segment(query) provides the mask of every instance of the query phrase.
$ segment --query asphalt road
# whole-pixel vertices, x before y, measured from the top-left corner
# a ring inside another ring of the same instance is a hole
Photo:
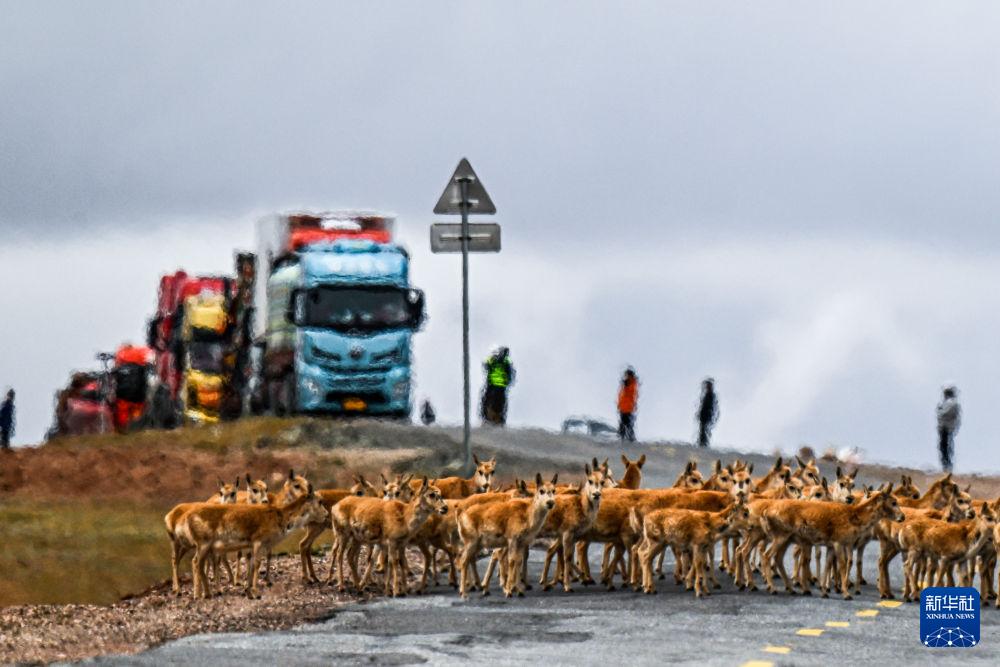
[[[135,656],[97,659],[101,665],[212,665],[216,667],[282,663],[301,665],[381,665],[489,663],[493,665],[522,664],[649,664],[682,663],[705,665],[877,664],[911,665],[957,663],[1000,664],[1000,611],[988,606],[982,613],[982,644],[972,649],[926,649],[919,641],[918,605],[881,606],[873,585],[852,601],[795,595],[738,592],[722,574],[723,589],[701,601],[668,580],[659,582],[659,594],[650,597],[627,590],[609,592],[600,587],[578,587],[572,592],[530,590],[525,598],[505,600],[496,587],[490,597],[473,596],[466,602],[446,586],[426,595],[351,605],[325,622],[282,632],[191,636]],[[545,445],[547,456],[580,458],[611,452],[616,460],[619,447],[531,432],[479,432],[479,443],[501,450],[533,450]],[[645,486],[670,484],[690,456],[704,453],[679,445],[630,445],[628,454],[649,453]],[[874,583],[877,546],[866,552],[866,578]],[[902,578],[897,558],[892,575],[897,591]],[[540,555],[533,552],[531,570],[537,581]],[[591,547],[591,560],[598,560],[599,548]]]

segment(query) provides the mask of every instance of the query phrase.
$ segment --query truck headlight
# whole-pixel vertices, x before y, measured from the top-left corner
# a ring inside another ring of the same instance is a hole
[[[320,385],[315,381],[311,379],[307,378],[302,381],[302,386],[305,391],[310,394],[317,395],[322,394],[322,389]]]
[[[409,383],[406,379],[395,383],[392,388],[392,394],[395,399],[403,399],[407,397],[409,393]]]

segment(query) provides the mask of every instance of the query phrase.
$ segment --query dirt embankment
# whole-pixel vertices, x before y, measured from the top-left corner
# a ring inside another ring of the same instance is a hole
[[[37,448],[23,448],[4,454],[0,466],[0,498],[111,500],[158,506],[202,498],[214,492],[219,478],[230,481],[247,473],[277,485],[290,468],[306,475],[318,487],[348,486],[355,471],[369,475],[400,470],[444,471],[457,464],[458,444],[442,431],[373,421],[357,423],[307,419],[283,420],[248,419],[236,424],[170,432],[148,432],[125,436],[97,436],[67,439]]]

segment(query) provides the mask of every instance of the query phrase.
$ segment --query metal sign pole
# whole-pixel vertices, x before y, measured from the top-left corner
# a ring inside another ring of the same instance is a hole
[[[469,224],[469,214],[496,214],[496,207],[467,159],[462,158],[434,208],[434,214],[461,215],[461,225],[457,231],[454,224],[431,224],[431,252],[454,252],[460,250],[462,254],[462,308],[463,330],[464,416],[463,442],[465,453],[465,468],[467,473],[472,471],[471,432],[471,401],[470,378],[468,252],[498,252],[500,248],[500,229],[498,224]],[[476,230],[475,240],[471,232],[474,226]]]
[[[465,455],[465,471],[471,470],[472,460],[470,434],[470,414],[471,410],[470,379],[469,322],[468,273],[469,230],[468,213],[470,205],[468,199],[469,178],[461,178],[459,182],[461,197],[461,213],[462,225],[461,236],[462,258],[462,300],[463,322],[463,360],[464,382],[464,431],[463,436]]]

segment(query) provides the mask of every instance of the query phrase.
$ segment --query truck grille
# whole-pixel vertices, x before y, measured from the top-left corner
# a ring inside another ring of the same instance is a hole
[[[383,385],[383,379],[379,377],[365,376],[360,376],[335,382],[338,384],[348,385],[353,388],[368,389],[381,389]]]
[[[332,361],[341,361],[343,357],[339,354],[325,351],[320,348],[313,346],[312,351],[315,356],[320,359]]]
[[[310,349],[313,362],[321,366],[332,370],[362,372],[366,370],[390,369],[393,365],[400,363],[402,358],[399,350],[395,348],[383,352],[371,354],[366,361],[364,351],[356,347],[351,350],[347,357],[338,353],[326,351],[314,345]]]

